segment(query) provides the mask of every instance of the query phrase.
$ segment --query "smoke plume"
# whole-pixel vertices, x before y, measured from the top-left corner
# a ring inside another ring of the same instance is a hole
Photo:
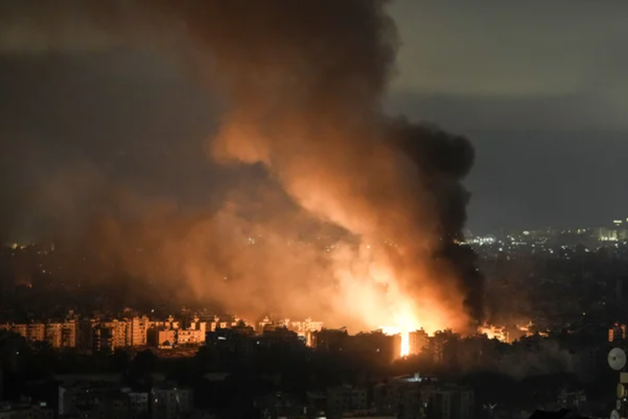
[[[326,317],[346,324],[374,328],[389,324],[409,328],[424,327],[430,331],[450,326],[462,329],[482,320],[482,284],[471,249],[461,246],[468,194],[461,182],[473,165],[474,151],[467,139],[427,126],[385,116],[381,109],[393,68],[398,42],[394,25],[386,12],[386,0],[340,0],[196,1],[137,0],[113,2],[65,2],[63,8],[35,1],[0,2],[0,47],[6,51],[77,50],[126,46],[155,49],[174,57],[224,100],[225,108],[218,133],[207,142],[208,158],[226,165],[262,165],[269,175],[258,184],[232,190],[217,212],[185,209],[171,202],[152,203],[117,197],[113,206],[101,205],[80,237],[90,243],[107,265],[138,275],[185,282],[200,296],[221,301],[228,310],[254,315],[276,310],[296,316]],[[310,237],[327,237],[318,244],[298,240],[305,233]],[[154,253],[146,257],[149,247],[159,253],[159,270],[154,267]]]

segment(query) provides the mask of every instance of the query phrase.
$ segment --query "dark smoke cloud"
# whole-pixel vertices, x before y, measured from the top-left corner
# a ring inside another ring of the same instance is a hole
[[[385,11],[386,1],[368,0],[171,1],[161,0],[109,2],[66,2],[62,8],[33,1],[0,3],[0,47],[7,51],[32,52],[54,49],[79,50],[126,45],[135,48],[153,48],[177,59],[211,88],[219,91],[226,105],[218,134],[208,143],[209,157],[225,164],[262,164],[270,178],[251,193],[234,192],[215,214],[185,212],[171,203],[157,212],[143,208],[136,217],[101,211],[87,237],[109,263],[127,271],[185,281],[199,294],[225,301],[229,309],[261,312],[277,308],[296,314],[334,313],[335,318],[372,328],[387,324],[434,329],[452,325],[461,328],[482,320],[482,279],[475,269],[473,252],[455,243],[462,240],[468,195],[461,182],[473,164],[473,150],[467,140],[430,127],[389,120],[381,111],[398,43],[395,27]],[[291,242],[307,227],[317,235],[337,228],[347,233],[325,250]],[[147,247],[161,251],[165,262],[160,272],[147,272],[148,261],[138,255]],[[264,246],[249,243],[257,236]]]
[[[483,296],[484,294],[483,277],[476,266],[477,256],[470,247],[456,244],[464,241],[463,230],[467,219],[466,209],[470,195],[461,183],[474,164],[475,151],[469,140],[465,137],[448,133],[435,126],[427,124],[412,124],[403,117],[392,123],[393,128],[390,143],[412,159],[419,169],[419,181],[433,198],[435,221],[440,227],[441,243],[434,253],[437,258],[441,258],[454,272],[454,277],[465,296],[465,305],[474,320],[484,318]]]

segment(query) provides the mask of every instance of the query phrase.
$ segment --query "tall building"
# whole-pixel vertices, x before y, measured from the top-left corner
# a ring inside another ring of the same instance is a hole
[[[93,338],[92,336],[93,351],[96,352],[112,353],[115,348],[114,328],[109,326],[105,324],[97,324],[93,329]]]
[[[62,329],[63,327],[62,323],[47,323],[45,326],[45,339],[52,347],[56,348],[60,348],[62,345]]]
[[[41,342],[45,340],[45,325],[42,323],[29,323],[28,326],[28,337],[27,339],[31,342]]]
[[[412,332],[409,333],[409,354],[414,355],[419,354],[429,343],[429,336],[423,329]]]
[[[61,324],[61,347],[68,348],[73,348],[77,346],[78,324],[77,320],[67,320]]]
[[[147,333],[150,326],[150,320],[145,316],[141,317],[134,317],[126,322],[126,346],[145,346],[147,343]]]

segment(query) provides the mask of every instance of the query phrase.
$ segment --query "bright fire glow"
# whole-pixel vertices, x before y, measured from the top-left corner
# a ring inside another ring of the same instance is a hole
[[[496,339],[502,342],[509,342],[517,339],[522,336],[528,336],[531,334],[529,330],[532,323],[530,322],[524,326],[518,325],[508,331],[507,328],[502,326],[500,327],[489,325],[485,325],[478,328],[478,333],[486,335],[490,339]]]
[[[385,326],[381,327],[382,333],[389,335],[400,335],[400,357],[405,357],[411,354],[410,339],[410,333],[417,330],[421,329],[421,325],[415,313],[414,306],[412,302],[406,298],[400,298],[396,306],[397,310],[393,310],[392,317],[396,325],[394,326]]]
[[[410,331],[408,330],[401,329],[397,327],[383,326],[385,327],[381,327],[382,332],[387,335],[393,336],[394,335],[400,335],[401,342],[400,347],[400,352],[399,357],[405,357],[410,355]]]

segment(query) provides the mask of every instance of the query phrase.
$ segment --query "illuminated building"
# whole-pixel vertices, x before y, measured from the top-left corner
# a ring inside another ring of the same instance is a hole
[[[150,326],[150,320],[145,316],[141,317],[134,317],[126,322],[126,346],[145,346],[147,343],[147,332]]]
[[[45,340],[45,325],[42,323],[29,323],[28,326],[28,335],[27,339],[31,342],[40,342]]]
[[[45,339],[52,347],[56,348],[60,348],[62,344],[62,330],[63,326],[62,323],[49,323],[45,325]]]
[[[207,326],[206,322],[201,322],[198,317],[195,317],[187,329],[177,329],[177,337],[176,344],[194,344],[196,345],[204,343],[206,339],[206,332]]]
[[[189,330],[178,330],[176,334],[176,343],[181,345],[192,344],[202,344],[205,340],[205,331],[199,330],[193,330],[187,329]]]
[[[92,332],[93,334],[92,343],[93,341],[93,351],[96,352],[112,353],[115,348],[114,329],[104,324],[99,324],[94,327]]]
[[[234,324],[234,320],[238,319],[237,316],[233,319],[228,320],[226,319],[222,319],[218,316],[214,316],[213,320],[209,322],[209,331],[215,331],[221,329],[227,329],[233,326]]]
[[[118,348],[123,347],[128,347],[145,346],[147,343],[147,335],[149,327],[151,324],[147,317],[133,317],[135,318],[119,320],[103,321],[93,320],[83,326],[87,329],[86,333],[89,333],[89,328],[93,329],[98,326],[102,326],[111,329],[114,347]]]
[[[182,328],[180,322],[174,320],[173,316],[169,316],[168,320],[164,322],[154,322],[150,323],[150,329],[148,329],[148,338],[147,342],[151,345],[161,347],[161,346],[186,345],[198,345],[205,342],[207,330],[207,322],[202,322],[196,316],[187,328]]]
[[[171,346],[176,344],[177,338],[177,331],[172,329],[164,329],[154,328],[149,330],[148,337],[148,341],[151,346],[162,347],[167,346]]]
[[[191,323],[189,327],[189,330],[199,330],[203,332],[204,333],[206,333],[207,329],[207,323],[205,322],[200,321],[199,317],[195,317]]]
[[[307,346],[313,346],[313,333],[320,331],[323,327],[323,322],[318,322],[314,321],[310,318],[306,318],[304,322],[297,321],[289,322],[287,328],[296,332],[300,336],[304,338]]]
[[[281,319],[273,321],[267,316],[257,324],[257,332],[261,334],[266,331],[271,330],[284,328],[295,332],[303,339],[307,346],[313,346],[313,334],[322,330],[323,328],[323,322],[314,321],[310,318],[307,318],[303,321],[293,321],[290,319]]]
[[[429,343],[429,337],[427,333],[423,330],[417,330],[409,333],[409,354],[414,355],[419,354],[425,346],[426,347]]]
[[[99,326],[111,330],[111,338],[113,341],[113,347],[118,348],[127,346],[126,321],[112,320],[114,321],[103,322],[99,323]]]
[[[77,323],[73,320],[60,323],[56,322],[46,323],[38,323],[20,324],[4,325],[2,328],[10,331],[21,336],[29,342],[38,342],[47,341],[53,348],[72,347],[76,347],[77,343],[76,337],[77,335]]]
[[[77,347],[77,340],[78,324],[75,320],[66,321],[61,324],[61,347],[72,348]]]
[[[623,325],[616,323],[613,327],[609,329],[608,334],[608,341],[611,342],[615,342],[620,340],[624,340],[626,337],[626,325],[622,324]]]

